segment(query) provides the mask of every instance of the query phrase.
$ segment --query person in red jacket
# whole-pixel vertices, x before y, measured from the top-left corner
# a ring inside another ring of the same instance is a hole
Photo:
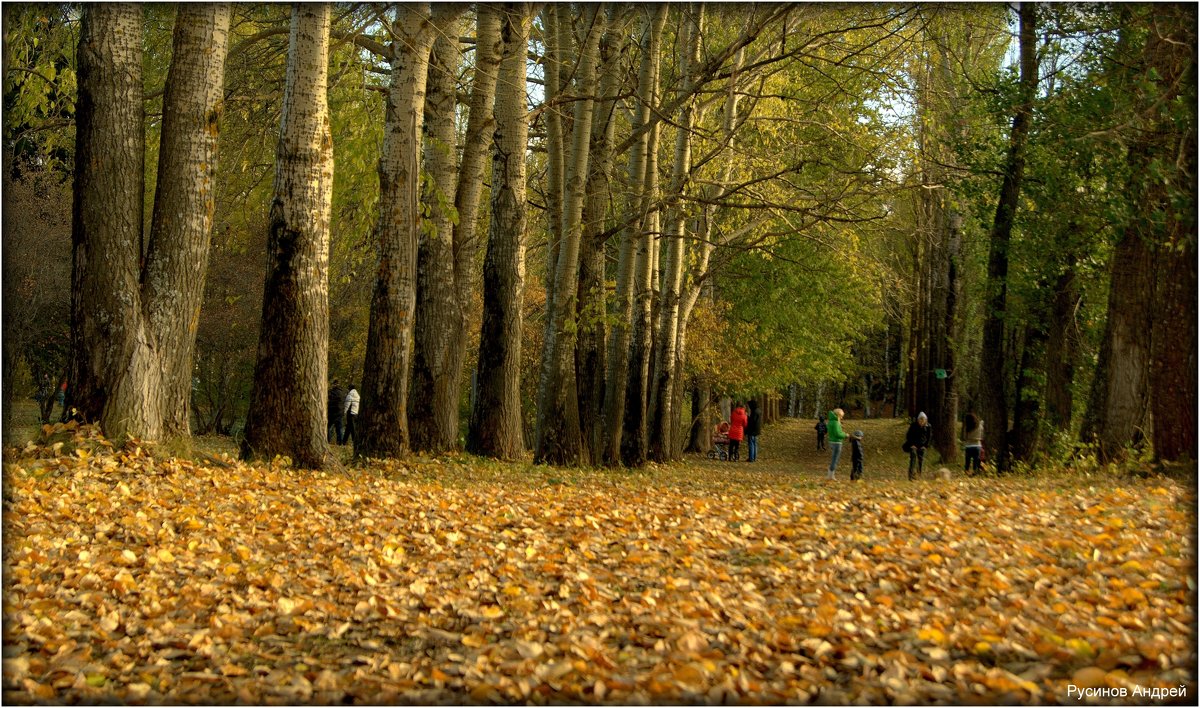
[[[735,403],[734,409],[730,415],[729,444],[730,451],[729,458],[735,461],[739,459],[739,453],[740,443],[744,436],[745,428],[748,422],[748,417],[746,411],[740,402]]]

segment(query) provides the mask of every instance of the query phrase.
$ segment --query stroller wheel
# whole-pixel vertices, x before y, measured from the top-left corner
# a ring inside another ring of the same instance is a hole
[[[710,459],[715,459],[717,458],[717,454],[716,450],[712,450],[708,451],[707,456]]]

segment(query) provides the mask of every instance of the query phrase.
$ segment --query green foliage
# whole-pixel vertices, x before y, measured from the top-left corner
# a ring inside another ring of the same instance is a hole
[[[50,169],[68,174],[73,170],[74,147],[74,117],[77,86],[75,54],[79,31],[78,9],[66,4],[11,3],[4,6],[4,109],[3,132],[5,148],[18,158],[39,163]]]

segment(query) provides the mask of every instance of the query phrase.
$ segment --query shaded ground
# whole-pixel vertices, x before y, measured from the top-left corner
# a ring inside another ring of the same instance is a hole
[[[394,702],[595,703],[1074,703],[1070,686],[1125,688],[1127,704],[1152,702],[1142,689],[1186,687],[1188,704],[1195,695],[1194,491],[1167,479],[1132,481],[1103,475],[907,482],[900,421],[850,423],[868,433],[866,481],[849,483],[847,456],[834,483],[822,481],[827,453],[816,453],[807,421],[788,421],[766,431],[759,464],[700,461],[636,471],[570,470],[494,463],[464,456],[382,463],[339,476],[279,468],[153,460],[135,445],[115,450],[89,434],[56,433],[45,444],[6,449],[4,476],[4,701],[8,702],[291,703]]]

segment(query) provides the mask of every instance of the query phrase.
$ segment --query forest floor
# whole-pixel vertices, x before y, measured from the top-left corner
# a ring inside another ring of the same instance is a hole
[[[637,470],[577,470],[491,462],[463,455],[383,462],[333,475],[242,464],[214,454],[202,462],[152,456],[137,444],[114,447],[87,429],[55,428],[4,450],[4,701],[14,703],[809,703],[1076,703],[1084,690],[1131,704],[1196,702],[1195,490],[1164,476],[1139,479],[1102,470],[1022,476],[937,479],[929,463],[924,480],[907,482],[902,421],[849,421],[866,432],[866,479],[851,483],[848,448],[833,482],[823,480],[829,453],[816,451],[811,420],[786,420],[765,430],[757,464],[701,459]]]

